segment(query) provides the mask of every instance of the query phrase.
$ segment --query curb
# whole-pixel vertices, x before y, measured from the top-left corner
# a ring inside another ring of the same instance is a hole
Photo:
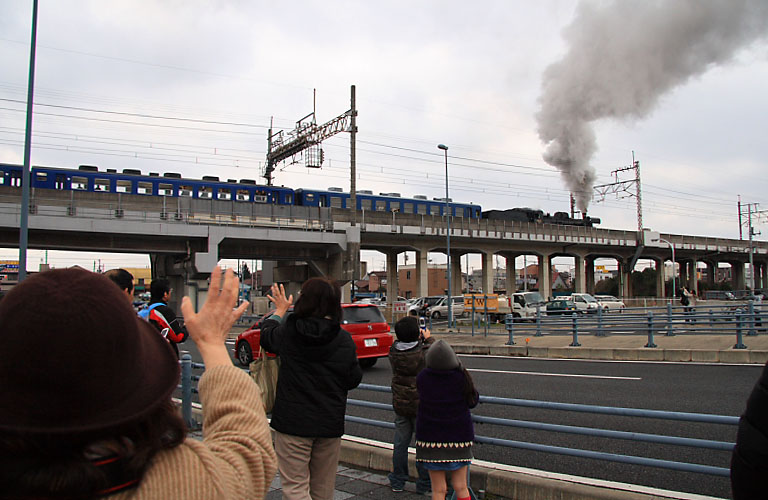
[[[584,484],[558,479],[546,478],[518,472],[499,470],[473,464],[470,469],[470,485],[477,492],[483,491],[486,498],[496,498],[522,500],[556,499],[561,500],[651,500],[663,498],[678,498],[674,496],[659,496],[661,490],[654,495]],[[392,449],[342,439],[340,458],[340,462],[346,465],[379,473],[387,473],[391,470],[392,456]],[[415,455],[409,454],[409,470],[411,478],[416,478]],[[676,492],[665,492],[672,495]]]
[[[765,364],[768,360],[768,350],[736,350],[663,349],[653,348],[642,349],[628,348],[553,347],[509,346],[492,346],[457,344],[451,344],[456,354],[475,355],[494,355],[498,356],[573,359],[613,360],[620,361],[656,361],[726,363],[733,364]]]

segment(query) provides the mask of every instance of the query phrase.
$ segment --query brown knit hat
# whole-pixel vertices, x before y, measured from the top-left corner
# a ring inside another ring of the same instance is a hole
[[[29,432],[56,433],[81,432],[103,430],[139,420],[167,401],[178,384],[179,365],[171,347],[152,325],[138,318],[119,288],[106,277],[78,268],[46,271],[31,277],[15,287],[0,302],[0,387],[4,388],[0,402],[0,429]]]

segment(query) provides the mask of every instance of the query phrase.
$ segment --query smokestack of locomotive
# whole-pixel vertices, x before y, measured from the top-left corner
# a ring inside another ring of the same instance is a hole
[[[543,76],[540,110],[537,115],[539,137],[545,146],[544,160],[559,169],[568,188],[572,192],[579,210],[585,214],[591,200],[596,173],[590,162],[598,147],[592,121],[608,118],[627,120],[641,119],[650,114],[664,94],[716,65],[722,64],[732,59],[737,50],[766,35],[768,31],[768,3],[764,0],[677,0],[673,2],[661,0],[647,0],[642,2],[615,1],[607,4],[582,2],[577,9],[573,22],[564,31],[563,35],[568,45],[568,51],[561,60],[549,66]]]

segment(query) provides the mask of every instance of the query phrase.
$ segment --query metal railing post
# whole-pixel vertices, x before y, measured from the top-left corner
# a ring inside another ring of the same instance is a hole
[[[536,333],[533,335],[537,337],[542,337],[541,326],[541,317],[542,319],[540,305],[537,305],[536,320]]]
[[[196,422],[192,419],[192,356],[184,350],[181,356],[181,370],[182,416],[184,421],[190,429],[194,428],[196,426]]]
[[[603,309],[602,307],[598,307],[597,312],[597,330],[595,336],[604,337],[605,333],[603,327]]]
[[[667,331],[666,335],[669,336],[673,336],[675,335],[673,327],[673,322],[672,303],[670,302],[668,303],[667,304]]]
[[[514,316],[511,314],[506,314],[505,317],[505,325],[508,332],[508,341],[506,345],[515,345],[514,338]]]
[[[736,325],[737,342],[735,346],[734,344],[734,349],[745,349],[748,347],[743,343],[742,326],[742,312],[740,308],[736,312],[736,320],[737,326]]]
[[[648,343],[643,347],[650,348],[655,348],[658,346],[654,342],[654,334],[653,327],[654,329],[653,320],[653,312],[648,310],[648,317],[647,321],[648,329]]]
[[[748,308],[749,320],[749,330],[747,334],[749,336],[756,336],[755,325],[756,324],[755,317],[755,313],[754,300],[750,300]]]
[[[572,325],[573,323],[572,330],[573,340],[570,346],[573,347],[578,347],[582,345],[578,341],[578,314],[573,312],[572,319]]]
[[[709,309],[709,324],[710,328],[713,328],[714,326],[714,313],[713,309]]]
[[[476,317],[475,310],[476,312],[475,304],[474,295],[473,294],[472,299],[471,324],[472,322],[471,336],[474,337],[475,333],[475,325]]]
[[[484,293],[484,335],[486,338],[488,334],[489,324],[488,326],[489,321],[488,312],[488,297],[487,293]]]

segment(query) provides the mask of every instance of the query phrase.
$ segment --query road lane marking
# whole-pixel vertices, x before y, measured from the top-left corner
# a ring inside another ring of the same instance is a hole
[[[602,379],[621,380],[629,380],[638,381],[643,379],[640,377],[630,377],[610,376],[575,374],[552,373],[542,372],[519,371],[501,370],[479,369],[468,369],[469,371],[474,372],[492,373],[501,374],[519,374],[523,375],[546,376],[559,377],[582,378]]]

